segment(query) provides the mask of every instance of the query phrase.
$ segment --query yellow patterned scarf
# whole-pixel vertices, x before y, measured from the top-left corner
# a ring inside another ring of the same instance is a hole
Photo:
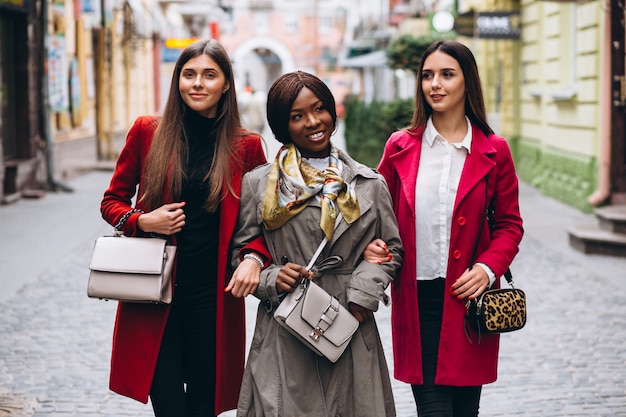
[[[294,144],[288,144],[283,146],[278,152],[271,169],[264,200],[262,216],[265,227],[269,230],[277,229],[303,210],[310,199],[321,193],[321,218],[320,225],[328,240],[332,238],[336,218],[339,210],[346,221],[350,224],[359,218],[360,212],[355,190],[351,185],[344,183],[338,168],[338,150],[332,145],[329,161],[329,166],[321,171],[302,161],[301,156]]]

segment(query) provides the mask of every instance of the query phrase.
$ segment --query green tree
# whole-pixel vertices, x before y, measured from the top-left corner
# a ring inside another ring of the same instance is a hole
[[[418,37],[411,35],[402,35],[391,42],[385,50],[390,68],[397,69],[408,70],[416,73],[418,69],[420,60],[428,46],[437,39],[429,36],[422,36]]]

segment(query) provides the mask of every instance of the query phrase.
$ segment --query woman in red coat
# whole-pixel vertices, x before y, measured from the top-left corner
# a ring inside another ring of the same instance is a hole
[[[160,236],[177,246],[173,299],[170,305],[119,303],[113,338],[110,383],[111,390],[145,403],[150,399],[156,416],[186,417],[216,415],[236,406],[245,361],[245,318],[243,297],[255,290],[262,262],[270,260],[262,240],[252,242],[246,249],[249,254],[231,280],[228,266],[229,246],[238,215],[241,178],[244,173],[266,162],[259,135],[241,129],[231,64],[227,53],[218,42],[209,40],[196,42],[183,50],[176,63],[168,98],[162,117],[144,116],[138,118],[129,131],[109,187],[105,192],[101,205],[102,218],[129,236]],[[138,186],[137,203],[131,206]]]
[[[395,378],[412,385],[419,416],[454,417],[477,416],[482,385],[496,380],[499,342],[499,335],[482,335],[480,339],[473,332],[467,338],[464,328],[465,302],[477,297],[487,288],[500,286],[496,278],[503,275],[516,255],[523,231],[518,202],[518,182],[510,150],[504,138],[495,135],[487,123],[478,70],[472,52],[459,42],[437,41],[426,50],[419,66],[415,109],[411,124],[406,128],[392,134],[387,143],[378,170],[386,178],[393,200],[405,252],[400,277],[392,282],[392,324]],[[495,208],[494,229],[490,235],[487,222],[481,223],[484,210],[489,206]],[[482,227],[475,260],[472,253]]]

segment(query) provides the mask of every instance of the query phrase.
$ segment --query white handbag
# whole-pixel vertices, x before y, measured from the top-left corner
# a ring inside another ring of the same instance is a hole
[[[116,236],[101,236],[96,240],[90,266],[87,294],[92,298],[140,303],[154,303],[169,304],[172,299],[171,279],[174,262],[176,247],[167,244],[166,240],[158,238]]]
[[[319,355],[325,357],[332,362],[336,362],[348,346],[353,335],[358,328],[359,322],[346,308],[341,305],[337,299],[313,282],[304,277],[298,288],[287,294],[274,312],[274,318],[279,324]],[[327,242],[325,237],[305,269],[310,270]]]

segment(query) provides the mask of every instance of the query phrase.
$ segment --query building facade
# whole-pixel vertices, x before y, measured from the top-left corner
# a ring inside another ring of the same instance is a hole
[[[119,146],[115,144],[115,137],[123,136],[137,115],[159,111],[161,104],[161,34],[166,33],[167,27],[157,2],[146,0],[116,0],[112,1],[78,0],[0,0],[0,138],[0,202],[9,203],[25,196],[37,196],[48,190],[69,190],[64,182],[84,169],[90,169],[101,160],[115,160]]]
[[[237,77],[237,84],[240,89],[248,85],[258,91],[267,91],[275,79],[283,73],[299,69],[314,73],[326,81],[336,96],[337,102],[341,103],[345,95],[351,92],[354,81],[351,73],[343,70],[338,58],[346,54],[345,48],[353,42],[357,32],[373,22],[385,21],[389,8],[381,1],[366,2],[360,1],[318,0],[299,0],[295,1],[279,0],[233,0],[228,9],[228,20],[220,22],[219,38],[231,55]]]
[[[70,89],[58,88],[57,97],[51,108],[51,134],[54,145],[54,163],[64,170],[55,169],[55,175],[61,180],[71,177],[84,168],[90,169],[98,161],[115,160],[119,147],[115,138],[125,134],[133,120],[140,114],[157,112],[160,108],[161,102],[160,88],[161,33],[166,31],[158,3],[150,0],[123,0],[105,1],[55,0],[49,4],[53,12],[49,32],[50,39],[56,40],[54,54],[59,56],[60,66],[69,69],[57,75],[59,85],[69,85]]]
[[[23,193],[36,193],[45,177],[41,172],[45,167],[45,158],[47,142],[42,130],[41,82],[39,75],[43,70],[41,61],[37,59],[43,52],[42,38],[37,19],[39,15],[36,3],[28,0],[0,0],[0,160],[0,203],[8,203],[20,198]]]
[[[520,37],[516,40],[493,40],[474,37],[464,38],[476,54],[485,87],[487,106],[491,121],[499,132],[511,140],[520,177],[540,189],[543,193],[582,210],[591,211],[594,207],[606,204],[623,204],[625,188],[624,167],[624,49],[624,9],[618,7],[618,2],[524,1],[498,1],[465,5],[480,11],[518,11],[520,18]]]

